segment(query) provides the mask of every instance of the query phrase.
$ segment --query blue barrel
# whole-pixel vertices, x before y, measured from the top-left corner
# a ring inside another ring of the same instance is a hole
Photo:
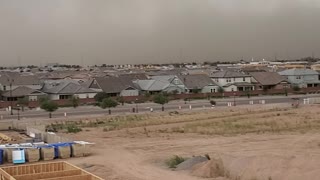
[[[0,149],[0,164],[3,164],[4,162],[4,150],[2,149]]]

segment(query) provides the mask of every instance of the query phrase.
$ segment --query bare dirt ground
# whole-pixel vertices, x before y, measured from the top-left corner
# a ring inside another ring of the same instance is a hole
[[[228,176],[217,179],[248,180],[317,180],[320,176],[320,119],[318,114],[320,106],[307,106],[296,109],[288,107],[275,107],[271,106],[257,107],[228,108],[170,115],[168,113],[149,115],[150,121],[160,117],[162,123],[145,123],[132,121],[135,125],[128,123],[110,131],[106,131],[105,127],[83,128],[83,131],[75,134],[62,134],[75,140],[83,140],[96,143],[93,149],[93,155],[88,157],[67,159],[68,161],[83,168],[88,171],[108,180],[196,180],[203,178],[192,176],[190,172],[170,170],[164,163],[167,159],[175,155],[186,157],[208,154],[213,158],[221,158]]]

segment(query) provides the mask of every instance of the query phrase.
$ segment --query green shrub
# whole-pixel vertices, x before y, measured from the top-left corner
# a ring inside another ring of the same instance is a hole
[[[186,160],[182,157],[176,155],[174,156],[168,160],[166,161],[166,165],[170,168],[176,168],[177,166],[178,165],[185,161]]]
[[[67,127],[67,132],[70,133],[77,133],[82,131],[83,130],[79,127],[73,124],[69,125]]]

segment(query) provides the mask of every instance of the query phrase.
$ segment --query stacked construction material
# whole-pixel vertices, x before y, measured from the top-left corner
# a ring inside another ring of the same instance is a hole
[[[5,149],[4,152],[4,159],[7,161],[5,162],[12,163],[12,151],[15,149],[10,148],[9,149]]]
[[[66,142],[62,143],[58,143],[52,144],[48,144],[48,146],[50,146],[54,147],[54,158],[62,158],[60,159],[70,158],[72,154],[71,151],[71,145],[75,143],[72,142]]]
[[[40,149],[38,148],[29,148],[25,149],[25,155],[27,162],[36,162],[40,160]]]
[[[40,154],[41,160],[45,160],[45,161],[49,160],[53,160],[55,157],[54,147],[52,146],[44,145],[46,146],[40,146]]]
[[[72,155],[74,157],[80,157],[87,156],[91,154],[91,147],[93,144],[94,143],[90,143],[82,141],[74,141],[74,144],[71,145]]]
[[[5,162],[17,164],[18,163],[33,162],[37,162],[41,160],[45,160],[46,161],[61,158],[59,159],[64,159],[72,157],[82,157],[87,156],[91,154],[91,148],[94,143],[90,143],[82,141],[75,141],[73,142],[67,142],[51,144],[39,143],[28,143],[12,144],[0,145],[0,164]]]

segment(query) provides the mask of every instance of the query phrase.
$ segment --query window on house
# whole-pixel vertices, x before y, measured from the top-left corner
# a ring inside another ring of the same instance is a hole
[[[219,82],[219,79],[218,78],[214,79],[217,81],[215,82]]]
[[[29,101],[37,101],[37,96],[29,96]]]
[[[179,84],[179,80],[178,79],[174,79],[174,83],[175,85]]]
[[[301,76],[297,76],[296,79],[301,79]]]
[[[231,82],[231,78],[227,78],[226,82]]]
[[[7,89],[7,87],[5,86],[3,86],[3,90],[6,91]]]
[[[231,88],[231,91],[234,91],[234,88]]]
[[[236,78],[233,78],[234,83],[236,80]]]
[[[243,79],[244,83],[246,80],[246,78],[244,76]]]
[[[59,99],[71,99],[72,96],[70,95],[61,95],[60,94]]]

